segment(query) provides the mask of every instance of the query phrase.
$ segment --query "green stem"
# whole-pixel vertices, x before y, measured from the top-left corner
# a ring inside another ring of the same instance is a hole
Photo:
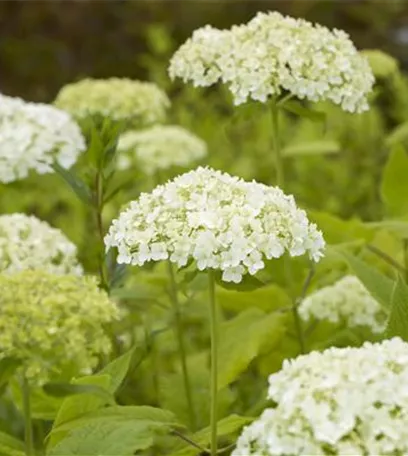
[[[404,257],[404,266],[405,272],[404,277],[406,282],[408,283],[408,239],[404,239],[403,241]]]
[[[284,168],[283,163],[282,151],[279,133],[279,103],[276,98],[272,100],[271,108],[272,126],[272,141],[274,156],[276,175],[277,186],[284,190],[285,184]],[[286,279],[288,284],[292,302],[292,311],[295,329],[301,354],[305,352],[305,344],[301,319],[299,315],[297,301],[293,291],[293,280],[290,259],[285,256],[284,259],[284,267]]]
[[[176,322],[176,333],[180,355],[183,378],[185,392],[186,394],[188,408],[190,423],[194,430],[196,427],[196,418],[193,403],[191,385],[187,364],[187,360],[185,344],[183,335],[182,318],[181,320],[180,306],[177,293],[177,286],[173,269],[171,262],[167,261],[170,286],[170,295]]]
[[[33,432],[31,412],[30,395],[30,390],[28,382],[24,374],[22,381],[22,389],[23,407],[25,427],[25,436],[26,456],[34,456]]]
[[[210,324],[211,346],[211,370],[210,393],[210,417],[211,439],[211,456],[217,455],[218,448],[217,435],[218,409],[218,363],[218,321],[217,317],[218,315],[215,294],[215,282],[213,270],[209,269],[208,272],[208,277],[210,312]]]
[[[103,180],[102,173],[99,169],[96,174],[95,183],[95,194],[96,198],[95,207],[97,227],[98,235],[100,244],[98,248],[98,260],[99,274],[102,288],[109,291],[109,283],[105,266],[104,259],[104,249],[105,251],[104,242],[103,212],[104,199]]]
[[[284,178],[284,174],[281,145],[279,138],[279,108],[276,100],[273,100],[271,106],[272,128],[272,141],[274,157],[276,175],[276,179],[277,185],[283,189],[285,183]]]

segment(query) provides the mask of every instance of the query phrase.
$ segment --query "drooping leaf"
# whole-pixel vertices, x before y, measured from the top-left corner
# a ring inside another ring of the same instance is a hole
[[[312,121],[317,122],[323,122],[327,119],[325,113],[318,111],[312,109],[304,106],[299,102],[291,100],[287,101],[281,105],[282,108],[303,118],[306,118]]]
[[[253,418],[233,414],[217,422],[217,434],[219,439],[224,439],[228,437],[233,437],[229,440],[232,442],[235,440],[236,436],[242,428],[252,422]],[[189,438],[203,448],[209,448],[211,437],[211,429],[207,427],[187,437]],[[197,449],[188,444],[180,444],[180,449],[175,450],[170,456],[196,456],[198,452]]]
[[[384,169],[381,190],[382,198],[390,214],[396,216],[408,216],[408,181],[407,177],[408,173],[408,155],[402,146],[396,145],[391,151],[386,165]]]
[[[17,359],[7,357],[9,358],[4,358],[0,360],[0,387],[1,387],[7,383],[14,374],[18,368],[21,364],[21,361]]]
[[[242,372],[247,369],[250,363],[266,348],[270,350],[278,343],[285,332],[286,328],[286,318],[284,315],[277,313],[266,314],[259,309],[254,308],[250,308],[241,313],[233,319],[228,321],[221,325],[220,330],[221,337],[219,343],[218,388],[222,389],[237,379]]]
[[[75,193],[84,203],[89,205],[92,204],[92,193],[90,189],[87,184],[71,171],[61,167],[56,161],[52,166],[55,171],[61,176]]]
[[[367,59],[376,78],[387,78],[397,72],[399,67],[397,59],[386,53],[378,49],[368,49],[361,52]]]
[[[349,253],[343,252],[344,258],[353,270],[355,274],[374,298],[388,310],[391,306],[391,299],[394,287],[394,281],[380,272],[376,269],[369,265],[364,261]]]
[[[330,155],[335,154],[340,152],[341,148],[340,144],[334,140],[322,140],[318,141],[310,141],[302,143],[296,144],[290,144],[283,149],[282,153],[284,157],[292,157],[312,155]]]
[[[403,340],[408,341],[408,286],[400,276],[398,276],[391,298],[391,310],[386,329],[386,333],[387,337],[393,337],[397,336],[402,338]]]

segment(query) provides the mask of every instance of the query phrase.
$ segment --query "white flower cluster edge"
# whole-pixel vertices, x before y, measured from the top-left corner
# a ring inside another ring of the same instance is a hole
[[[313,352],[285,362],[281,371],[270,376],[268,397],[276,406],[265,410],[259,418],[243,430],[232,456],[336,455],[341,456],[389,455],[395,456],[408,454],[408,344],[397,338],[374,344],[366,342],[361,348],[330,348],[322,352]]]
[[[12,273],[29,269],[39,269],[58,275],[67,274],[82,275],[83,270],[77,258],[77,248],[59,229],[55,228],[33,216],[20,213],[0,215],[0,273]]]
[[[170,62],[169,73],[172,79],[179,77],[185,82],[191,82],[196,86],[210,86],[220,81],[228,86],[237,105],[245,102],[249,99],[266,102],[269,97],[288,92],[296,97],[314,102],[328,100],[340,106],[344,111],[361,112],[368,109],[367,95],[372,89],[374,78],[372,71],[366,58],[358,52],[347,33],[336,29],[332,30],[320,25],[315,25],[303,19],[296,19],[273,12],[266,13],[260,12],[246,24],[235,26],[228,30],[219,30],[208,25],[195,31],[192,36],[177,50]]]
[[[168,260],[180,267],[185,266],[190,260],[194,261],[198,270],[213,269],[222,271],[222,279],[227,282],[240,282],[246,273],[253,275],[265,267],[264,259],[280,258],[286,252],[292,256],[307,254],[316,262],[323,255],[324,241],[321,232],[309,221],[305,212],[297,207],[293,196],[285,195],[278,187],[271,187],[255,182],[247,182],[237,177],[209,168],[199,167],[155,188],[151,193],[142,193],[138,200],[133,201],[113,222],[105,239],[107,250],[115,246],[118,250],[117,262],[141,266],[150,261]]]
[[[307,296],[300,304],[298,309],[300,315],[303,320],[308,321],[311,319],[324,320],[334,323],[346,323],[348,327],[353,327],[364,326],[368,327],[375,333],[380,333],[384,331],[388,314],[378,301],[376,301],[356,276],[349,275],[342,278],[332,285],[324,287]]]
[[[46,104],[27,102],[19,98],[10,97],[0,94],[0,182],[9,183],[27,177],[31,170],[41,174],[52,172],[51,164],[55,161],[64,168],[69,168],[76,162],[77,158],[85,149],[85,141],[79,127],[68,113]]]
[[[175,166],[187,168],[192,164],[204,158],[207,154],[207,147],[204,141],[192,133],[182,127],[175,125],[157,125],[148,129],[140,130],[130,130],[124,133],[119,137],[118,146],[119,157],[118,158],[118,167],[121,169],[127,169],[134,163],[142,169],[147,174],[151,175]]]

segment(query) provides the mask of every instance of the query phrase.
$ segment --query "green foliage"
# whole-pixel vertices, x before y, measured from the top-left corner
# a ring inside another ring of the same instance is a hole
[[[228,321],[221,325],[220,332],[222,336],[219,349],[218,386],[220,390],[238,379],[239,375],[248,368],[249,364],[263,351],[270,350],[278,343],[285,332],[285,316],[277,313],[267,315],[259,309],[250,309],[241,312],[237,317]]]
[[[356,116],[324,103],[313,105],[288,98],[279,105],[280,138],[286,178],[285,192],[292,194],[323,233],[328,246],[308,288],[304,289],[311,264],[303,257],[291,260],[292,280],[287,277],[283,260],[272,260],[255,276],[248,276],[239,284],[226,284],[217,277],[216,295],[220,310],[219,385],[218,435],[220,447],[227,456],[241,429],[268,406],[266,400],[267,376],[280,369],[283,361],[299,355],[299,345],[293,320],[291,294],[299,300],[306,294],[333,282],[350,270],[390,313],[386,337],[399,336],[408,341],[408,289],[404,275],[394,280],[395,271],[407,268],[408,208],[408,80],[396,58],[372,48],[364,51],[378,79],[369,112]],[[115,266],[115,256],[105,258],[100,239],[121,207],[156,185],[139,170],[120,171],[116,169],[116,140],[124,125],[104,119],[92,119],[82,125],[88,149],[70,172],[54,164],[55,175],[31,176],[23,181],[0,186],[0,212],[30,212],[62,229],[76,243],[87,274],[99,274],[101,267],[106,275],[103,286],[110,290],[110,297],[120,305],[121,319],[108,329],[113,351],[100,359],[96,374],[71,380],[64,371],[55,382],[29,392],[38,450],[45,439],[47,456],[92,455],[195,456],[210,445],[209,412],[209,350],[208,299],[205,276],[187,267],[177,273],[182,324],[187,350],[187,360],[197,424],[193,430],[190,422],[174,328],[175,321],[168,297],[168,279],[162,264],[140,268]],[[208,164],[234,174],[268,184],[275,184],[272,148],[270,106],[255,102],[234,108],[228,94],[221,88],[198,89],[171,83],[167,74],[168,57],[191,30],[203,22],[239,23],[257,6],[246,4],[226,11],[224,2],[209,7],[199,2],[183,5],[183,15],[178,4],[162,11],[160,5],[126,2],[113,8],[108,2],[97,8],[72,6],[65,18],[53,4],[24,8],[33,28],[45,23],[70,23],[64,28],[55,27],[67,41],[12,38],[6,31],[0,47],[5,60],[4,91],[50,101],[63,83],[85,76],[92,69],[92,76],[131,75],[156,82],[169,93],[173,103],[167,124],[180,124],[207,141],[210,153]],[[24,455],[21,389],[15,375],[20,363],[11,357],[0,360],[0,456],[20,456]],[[372,45],[399,13],[391,11],[385,2],[374,9],[332,5],[341,14],[325,15],[327,8],[316,2],[307,14],[324,16],[323,23],[337,22],[350,15],[361,22],[373,22],[360,41]],[[366,340],[375,340],[373,335],[324,323],[317,327],[303,323],[307,350],[338,346],[359,346]],[[60,43],[77,48],[77,41],[68,37],[82,13],[85,23],[80,28],[83,57],[68,65],[59,64],[71,55]],[[11,10],[6,1],[0,7],[11,27],[21,22],[21,9]],[[299,16],[304,15],[305,2],[292,2],[278,7]],[[151,14],[160,17],[160,24],[134,25]],[[38,65],[29,55],[32,47],[46,55]],[[119,25],[117,38],[105,33],[106,23]],[[178,433],[190,439],[197,447],[182,440]],[[163,173],[162,180],[173,177],[172,172]],[[50,62],[59,62],[57,72]],[[87,35],[88,25],[94,32]]]
[[[384,169],[381,191],[384,202],[390,214],[394,216],[404,216],[408,215],[408,202],[406,196],[408,193],[408,182],[406,178],[408,171],[408,155],[402,146],[397,145],[392,149],[387,163]]]
[[[62,440],[46,454],[50,456],[86,455],[94,456],[109,456],[113,454],[119,454],[124,456],[133,455],[136,451],[148,448],[153,445],[155,436],[177,426],[177,422],[172,414],[163,410],[146,407],[124,407],[116,406],[103,409],[97,412],[86,414],[78,420],[63,424],[60,428],[55,428],[55,432],[67,432],[68,436]]]
[[[386,333],[388,337],[392,337],[396,336],[400,337],[406,341],[408,341],[408,287],[405,281],[400,276],[399,275],[393,291],[391,299],[391,309],[389,319],[387,324]]]

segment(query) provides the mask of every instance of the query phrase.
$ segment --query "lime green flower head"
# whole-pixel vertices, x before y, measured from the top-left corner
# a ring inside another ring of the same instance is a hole
[[[96,366],[99,355],[109,353],[111,348],[109,339],[104,329],[105,325],[118,318],[118,310],[115,304],[110,301],[106,293],[98,289],[96,280],[91,277],[82,277],[71,275],[55,275],[41,270],[27,270],[13,274],[0,274],[0,359],[11,357],[19,360],[27,378],[33,384],[40,385],[52,379],[71,377],[80,373],[86,373]]]
[[[79,120],[92,116],[101,117],[107,117],[117,121],[127,121],[129,126],[134,128],[147,126],[164,121],[170,102],[166,94],[155,83],[145,82],[125,78],[93,79],[89,78],[64,86],[59,92],[54,103],[57,107],[66,111]]]

